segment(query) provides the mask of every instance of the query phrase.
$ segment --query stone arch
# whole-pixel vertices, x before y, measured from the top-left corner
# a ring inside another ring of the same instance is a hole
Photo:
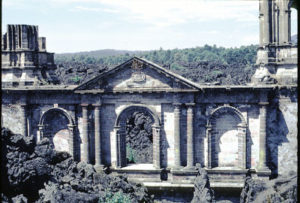
[[[153,121],[152,127],[153,145],[153,164],[155,168],[160,168],[160,141],[161,137],[160,132],[161,123],[159,118],[158,115],[154,109],[148,106],[136,104],[137,105],[130,105],[122,109],[120,113],[117,117],[115,124],[116,142],[116,167],[122,167],[126,166],[127,163],[126,158],[126,124],[127,118],[135,112],[141,112],[145,114],[146,115],[150,116]]]
[[[239,110],[233,107],[228,105],[224,105],[213,110],[209,118],[207,127],[208,147],[208,168],[221,167],[231,167],[246,168],[246,129],[247,127],[245,119]]]
[[[73,157],[75,155],[74,150],[75,138],[74,133],[75,127],[73,118],[70,115],[65,109],[57,107],[53,108],[51,108],[44,112],[41,117],[39,121],[39,128],[37,141],[38,141],[44,137],[45,137],[49,138],[52,143],[53,143],[56,150],[61,151],[65,151],[69,152]],[[58,123],[56,122],[61,122],[61,126],[50,126],[52,123],[52,125]],[[67,145],[67,150],[63,149],[63,145]]]
[[[44,125],[45,117],[48,114],[52,112],[59,112],[66,116],[69,122],[69,125],[74,125],[74,122],[72,118],[69,114],[65,109],[58,107],[54,107],[56,108],[51,108],[44,112],[40,119],[39,124],[40,125]]]

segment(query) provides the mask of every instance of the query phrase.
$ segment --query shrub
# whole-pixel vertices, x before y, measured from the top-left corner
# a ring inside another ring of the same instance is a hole
[[[105,197],[102,198],[101,196],[99,199],[99,203],[130,203],[131,201],[129,194],[125,194],[121,191],[119,191],[116,193],[111,192],[110,190],[107,190],[105,191],[106,193]]]
[[[128,161],[128,163],[136,163],[137,159],[136,160],[137,154],[136,156],[136,151],[133,149],[128,145],[126,147],[126,156],[128,157],[126,157]]]

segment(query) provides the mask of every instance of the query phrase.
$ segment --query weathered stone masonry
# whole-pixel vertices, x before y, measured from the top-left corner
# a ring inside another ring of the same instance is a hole
[[[245,86],[213,86],[196,84],[158,65],[144,59],[135,57],[79,86],[69,86],[53,85],[54,81],[52,73],[55,67],[51,53],[46,52],[45,38],[38,40],[37,26],[9,25],[7,33],[3,36],[2,71],[2,124],[14,132],[34,137],[38,143],[45,136],[52,141],[56,149],[67,151],[78,161],[84,161],[95,165],[99,171],[105,166],[110,168],[113,173],[127,173],[130,178],[145,183],[167,181],[171,183],[192,183],[196,174],[195,165],[199,162],[207,171],[213,187],[242,187],[247,173],[260,178],[284,174],[297,170],[297,104],[298,100],[296,78],[292,72],[297,68],[296,56],[290,53],[295,51],[289,43],[289,32],[284,31],[276,32],[272,29],[291,29],[287,25],[288,17],[282,13],[281,7],[287,5],[280,1],[264,1],[260,2],[260,44],[257,63],[260,67],[252,79],[252,84]],[[153,143],[153,159],[151,164],[127,164],[126,155],[126,122],[133,112],[141,112],[153,119],[152,129]],[[278,20],[272,21],[275,15]],[[270,72],[266,74],[264,68]],[[280,33],[275,35],[269,33]],[[26,57],[28,53],[31,57]]]

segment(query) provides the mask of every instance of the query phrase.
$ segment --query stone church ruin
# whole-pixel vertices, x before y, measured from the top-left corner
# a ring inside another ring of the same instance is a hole
[[[192,187],[197,172],[195,167],[197,163],[204,167],[210,180],[211,187],[220,188],[243,188],[246,174],[250,173],[252,177],[268,179],[297,170],[297,106],[298,100],[297,89],[297,47],[291,44],[290,21],[290,8],[293,1],[281,0],[271,1],[261,0],[259,16],[260,38],[257,61],[258,68],[252,79],[252,83],[244,86],[199,85],[143,58],[134,57],[80,85],[60,85],[54,74],[55,68],[53,53],[46,52],[46,38],[38,36],[38,26],[26,25],[7,25],[7,31],[2,37],[2,125],[17,133],[33,137],[37,142],[45,137],[49,138],[57,150],[69,152],[75,160],[90,163],[100,170],[108,166],[113,173],[120,174],[126,173],[131,180],[142,182],[148,187]],[[135,138],[140,145],[136,145],[131,142]]]

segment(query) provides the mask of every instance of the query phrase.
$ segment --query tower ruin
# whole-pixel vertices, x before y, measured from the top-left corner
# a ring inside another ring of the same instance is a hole
[[[54,63],[54,53],[50,53],[46,51],[46,37],[39,37],[38,30],[38,26],[30,25],[22,25],[7,25],[7,31],[2,37],[2,86],[6,87],[13,86],[13,87],[20,86],[43,85],[50,84],[57,84],[58,82],[54,74],[56,67]]]
[[[252,83],[259,84],[277,83],[281,85],[297,84],[297,45],[293,45],[291,42],[291,8],[294,0],[259,0],[259,23],[260,27],[259,42],[259,46],[257,54],[257,62],[258,68],[252,78]]]

